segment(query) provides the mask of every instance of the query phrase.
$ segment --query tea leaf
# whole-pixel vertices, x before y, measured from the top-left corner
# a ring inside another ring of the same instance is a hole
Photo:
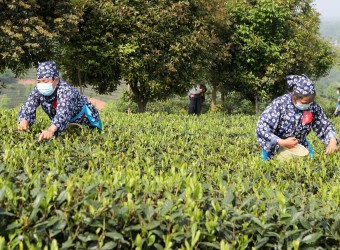
[[[316,233],[310,234],[304,237],[301,241],[301,242],[309,244],[314,243],[323,235],[322,232],[318,232]]]

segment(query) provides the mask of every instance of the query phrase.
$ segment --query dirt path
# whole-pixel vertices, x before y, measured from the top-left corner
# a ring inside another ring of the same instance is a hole
[[[93,98],[91,98],[87,97],[89,101],[93,104],[94,104],[95,107],[100,111],[105,107],[106,103],[106,102]]]
[[[98,99],[92,98],[87,97],[90,102],[94,104],[94,105],[99,111],[103,109],[105,106],[106,104],[107,103]],[[23,85],[34,84],[36,83],[36,79],[32,78],[30,78],[20,79],[22,78],[18,79],[18,83]]]
[[[26,79],[19,78],[18,81],[19,84],[25,85],[34,84],[36,83],[36,79],[32,78],[24,78]]]

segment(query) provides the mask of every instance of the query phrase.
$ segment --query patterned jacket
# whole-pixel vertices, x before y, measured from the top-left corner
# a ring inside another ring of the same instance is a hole
[[[302,120],[303,111],[297,109],[294,105],[291,94],[286,94],[275,99],[264,111],[260,116],[256,129],[256,137],[262,149],[268,152],[271,158],[276,148],[278,148],[277,143],[279,138],[284,139],[290,137],[294,137],[298,139],[299,143],[308,148],[306,137],[310,132],[312,128],[318,138],[326,144],[328,144],[331,137],[336,137],[336,133],[334,128],[330,121],[328,120],[321,107],[314,102],[310,106],[309,111],[313,114],[313,118],[312,122],[308,124],[304,124]]]
[[[49,117],[51,120],[51,124],[55,125],[58,129],[56,135],[64,131],[67,127],[71,119],[77,115],[82,109],[82,107],[86,104],[92,112],[93,117],[97,120],[100,120],[99,112],[94,106],[88,99],[72,86],[60,79],[55,91],[51,96],[45,96],[40,93],[36,87],[33,89],[24,105],[21,108],[18,115],[18,122],[23,120],[27,120],[30,126],[35,123],[36,119],[36,109],[40,104],[44,111]],[[90,125],[90,123],[85,115],[74,121],[76,123]]]

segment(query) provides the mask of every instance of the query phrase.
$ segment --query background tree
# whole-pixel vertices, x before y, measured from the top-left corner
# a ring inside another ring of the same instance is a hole
[[[200,10],[199,15],[201,18],[202,25],[195,35],[199,39],[200,57],[199,63],[202,74],[198,76],[206,80],[209,84],[211,88],[211,108],[214,109],[217,103],[217,92],[223,83],[228,82],[228,67],[230,63],[230,57],[231,59],[230,50],[231,39],[230,32],[230,18],[225,9],[225,0],[199,1],[197,3]]]
[[[68,1],[64,0],[58,1],[46,0],[34,1],[19,1],[9,0],[0,2],[0,72],[4,72],[6,68],[10,69],[17,75],[23,73],[35,63],[40,60],[53,58],[54,53],[54,49],[61,41],[66,40],[69,34],[77,31],[77,23],[79,18],[79,14],[76,6],[82,2],[78,1]]]
[[[239,1],[235,0],[206,2],[202,0],[186,1],[163,0],[143,1],[128,0],[116,1],[103,0],[43,1],[0,1],[0,72],[7,68],[19,74],[39,60],[55,59],[66,77],[72,83],[81,87],[91,85],[100,93],[112,92],[123,79],[131,88],[133,100],[138,104],[139,111],[143,112],[148,102],[167,98],[175,94],[185,93],[191,83],[195,83],[199,78],[207,81],[212,85],[213,103],[216,104],[216,92],[218,88],[228,91],[237,91],[255,104],[258,97],[269,97],[278,95],[286,90],[285,78],[287,74],[306,74],[314,80],[326,74],[334,62],[334,52],[329,42],[322,39],[319,33],[319,17],[312,5],[312,0],[253,0]]]
[[[120,59],[121,73],[121,77],[130,85],[134,100],[137,104],[140,112],[145,110],[146,105],[149,101],[165,99],[174,94],[183,93],[187,89],[189,81],[195,74],[195,59],[198,55],[197,42],[194,31],[198,28],[200,24],[197,18],[197,8],[189,2],[185,1],[174,1],[161,0],[157,1],[137,2],[123,1],[119,5],[121,14],[126,21],[126,31],[120,34],[121,48],[124,52],[128,49],[129,53],[122,53]]]
[[[227,6],[227,12],[231,14],[232,28],[232,41],[231,49],[232,59],[229,67],[233,88],[241,93],[255,104],[258,97],[267,97],[276,96],[283,93],[286,89],[285,76],[289,74],[305,74],[314,79],[325,75],[334,63],[334,55],[331,45],[320,37],[319,30],[319,21],[318,14],[312,7],[312,1],[308,0],[301,1],[291,0],[262,0],[252,1],[254,0],[243,1],[229,0]]]
[[[59,51],[60,56],[57,60],[63,71],[66,79],[75,86],[79,86],[81,91],[87,86],[91,86],[100,93],[105,93],[114,91],[119,83],[120,75],[119,56],[120,58],[120,45],[119,36],[124,30],[124,21],[119,12],[119,8],[111,1],[90,1],[86,2],[82,9],[82,20],[78,26],[79,32],[73,33],[70,37],[67,43],[64,44]]]
[[[89,84],[95,87],[100,94],[115,90],[120,80],[124,80],[131,88],[133,100],[137,103],[139,112],[143,112],[148,102],[167,98],[173,94],[185,92],[188,87],[188,83],[195,70],[194,58],[198,55],[197,44],[194,32],[199,25],[197,19],[195,6],[185,1],[169,1],[165,0],[153,1],[136,1],[126,0],[115,2],[103,0],[99,1],[89,1],[84,9],[83,21],[79,26],[79,32],[70,38],[70,42],[64,46],[61,52],[60,63],[65,69],[67,77],[75,84],[80,85]]]

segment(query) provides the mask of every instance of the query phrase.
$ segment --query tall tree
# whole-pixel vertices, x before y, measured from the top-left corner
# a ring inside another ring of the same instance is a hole
[[[195,35],[199,39],[200,55],[200,68],[204,75],[199,77],[206,79],[211,87],[211,108],[215,107],[217,103],[217,92],[220,87],[228,78],[228,72],[227,68],[230,64],[231,57],[230,52],[231,39],[230,32],[230,16],[225,10],[225,0],[214,0],[208,1],[202,0],[198,0],[197,5],[200,10],[199,15],[200,16],[202,25]]]
[[[121,64],[122,68],[122,78],[126,80],[130,86],[133,93],[134,99],[137,102],[140,113],[144,111],[147,103],[152,100],[156,100],[168,98],[171,94],[183,92],[194,74],[194,58],[198,56],[197,43],[194,31],[199,25],[196,12],[197,9],[187,1],[178,1],[161,0],[157,1],[147,1],[132,5],[127,2],[123,6],[122,12],[129,21],[127,29],[128,31],[121,36],[124,47],[125,44],[133,47],[134,51],[127,56],[122,56]]]
[[[312,0],[251,0],[243,1],[229,0],[227,6],[227,11],[231,14],[232,28],[232,38],[233,42],[231,48],[232,59],[229,68],[234,89],[242,93],[246,97],[255,103],[256,97],[260,96],[277,95],[282,93],[286,89],[285,76],[289,74],[306,74],[310,77],[315,79],[326,74],[334,62],[334,55],[331,45],[320,37],[319,30],[319,20],[318,13],[313,9]]]
[[[72,57],[74,58],[73,75],[79,69],[84,81],[94,86],[101,93],[109,92],[115,89],[118,83],[118,79],[124,80],[130,87],[133,94],[132,98],[137,104],[140,112],[145,111],[146,106],[149,101],[167,98],[173,93],[183,93],[195,71],[195,65],[192,61],[198,56],[197,41],[194,31],[199,27],[199,23],[196,12],[197,8],[188,1],[161,0],[149,1],[135,1],[131,0],[113,1],[99,0],[101,1],[89,1],[85,10],[84,21],[80,26],[80,33],[73,37],[64,52],[63,60],[69,60],[68,65],[72,67]],[[75,83],[80,81],[74,78]]]
[[[120,55],[120,44],[119,35],[125,31],[125,21],[120,13],[118,6],[112,1],[101,0],[101,1],[88,0],[82,9],[82,20],[78,26],[79,32],[74,33],[69,37],[69,41],[63,45],[59,51],[60,55],[57,60],[64,74],[63,76],[71,83],[76,86],[79,86],[81,90],[87,86],[92,86],[100,93],[105,93],[114,91],[119,83],[120,75],[120,67],[119,63]]]
[[[58,45],[60,41],[67,40],[69,34],[77,31],[77,26],[79,15],[76,6],[82,2],[76,0],[71,2],[64,0],[59,1],[53,0],[35,0],[27,1],[8,0],[0,2],[0,72],[3,72],[6,68],[10,69],[18,75],[24,72],[38,61],[53,58],[54,50]]]

